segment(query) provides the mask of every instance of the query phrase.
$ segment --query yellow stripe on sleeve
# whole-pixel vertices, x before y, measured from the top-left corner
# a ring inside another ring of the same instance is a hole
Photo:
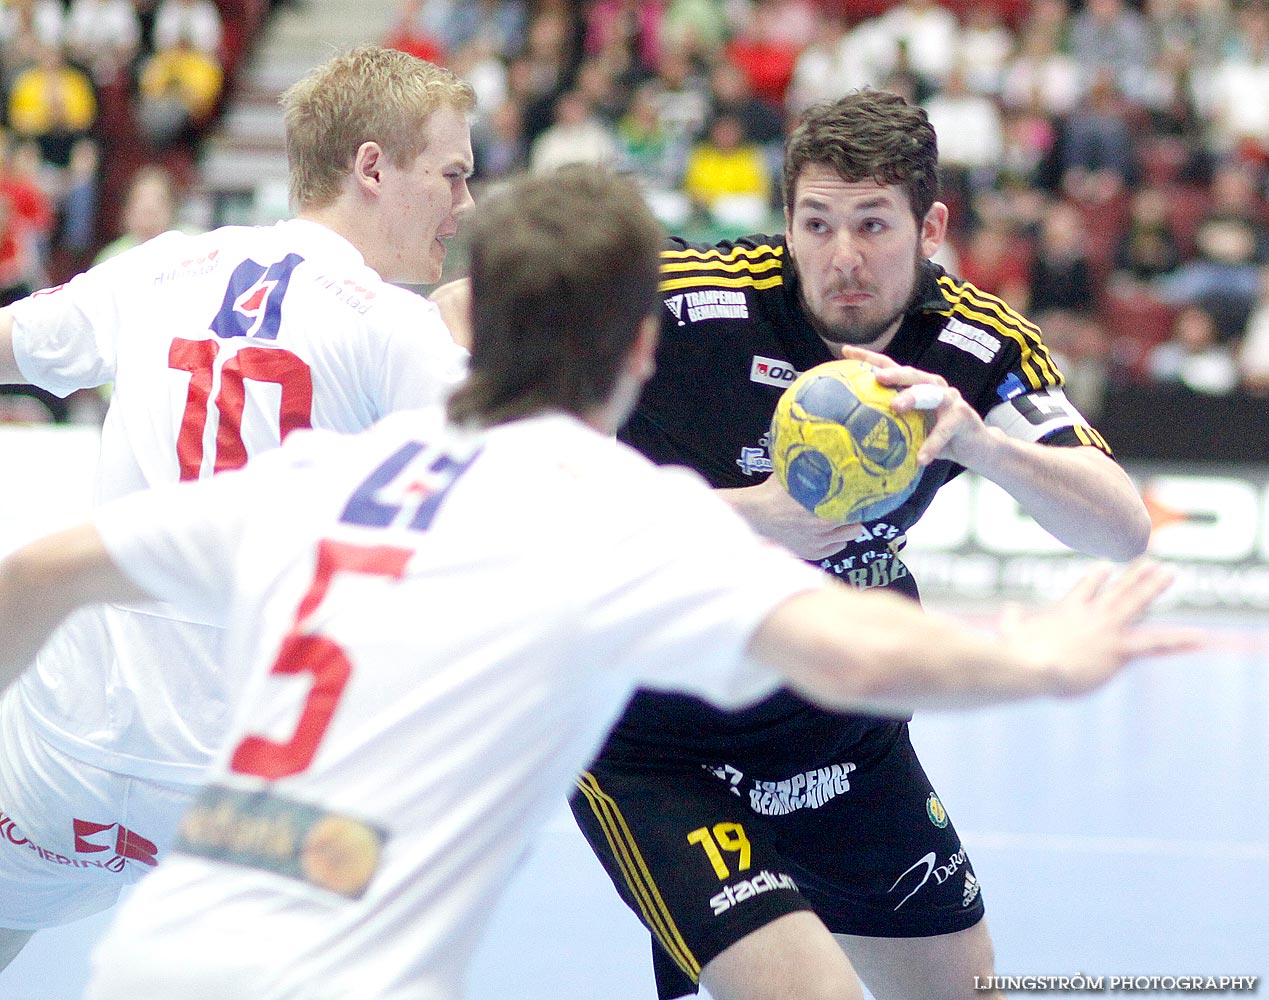
[[[967,282],[956,282],[947,276],[939,277],[939,283],[952,306],[951,313],[973,320],[1016,342],[1021,350],[1021,367],[1032,387],[1062,386],[1064,378],[1053,362],[1050,354],[1040,338],[1039,328],[1019,314],[999,298],[983,292]]]
[[[753,274],[782,269],[783,262],[777,258],[772,257],[761,261],[740,260],[728,262],[720,261],[706,263],[699,261],[689,261],[671,262],[663,260],[660,267],[662,274],[690,272],[730,272],[734,273],[745,272]]]
[[[756,279],[750,275],[734,277],[699,275],[691,277],[665,279],[660,282],[659,290],[663,292],[686,288],[742,288],[751,287],[758,290],[777,286],[783,283],[783,275],[779,274],[763,279]]]
[[[725,253],[717,248],[711,248],[704,251],[690,247],[682,250],[661,250],[662,261],[681,260],[693,260],[704,263],[711,261],[732,261],[739,257],[755,260],[770,256],[779,259],[783,254],[783,247],[767,245],[761,245],[752,249],[737,246]]]
[[[1076,425],[1073,429],[1078,439],[1082,445],[1093,447],[1113,457],[1113,452],[1105,438],[1093,428],[1083,425]]]

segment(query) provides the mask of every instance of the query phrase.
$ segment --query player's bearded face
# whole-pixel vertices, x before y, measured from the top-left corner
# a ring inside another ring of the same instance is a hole
[[[923,258],[915,254],[911,266],[906,272],[900,271],[894,277],[902,280],[892,282],[893,294],[875,297],[871,307],[854,309],[834,308],[833,303],[844,291],[847,295],[853,286],[842,284],[830,284],[820,298],[829,302],[816,308],[808,299],[806,281],[800,283],[800,295],[805,313],[820,337],[831,344],[867,346],[874,345],[886,334],[894,332],[912,302],[920,264]]]
[[[786,244],[797,274],[803,308],[819,335],[830,344],[847,344],[883,348],[912,301],[921,263],[941,243],[941,230],[932,238],[928,223],[918,226],[905,193],[899,186],[846,181],[828,167],[808,165],[798,180],[793,210],[787,221]]]

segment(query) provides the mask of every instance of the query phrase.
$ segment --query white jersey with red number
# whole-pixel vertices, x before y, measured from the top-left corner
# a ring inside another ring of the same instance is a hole
[[[183,824],[179,847],[127,900],[98,955],[92,1000],[141,1000],[187,996],[233,1000],[453,1000],[481,930],[530,835],[560,801],[637,684],[686,691],[730,707],[770,694],[779,679],[743,653],[755,629],[773,608],[793,594],[825,586],[823,575],[758,537],[692,473],[659,467],[564,415],[538,417],[470,436],[445,427],[437,413],[402,414],[353,439],[306,433],[247,470],[176,491],[132,497],[97,514],[97,525],[117,564],[149,591],[232,620],[228,649],[253,669],[227,746]]]
[[[248,459],[275,446],[292,430],[309,426],[347,432],[363,429],[388,412],[435,403],[462,376],[465,360],[430,301],[382,281],[350,243],[316,222],[293,220],[262,228],[229,227],[199,236],[170,232],[77,276],[64,286],[38,293],[12,306],[16,362],[27,380],[59,395],[113,381],[112,401],[103,427],[96,493],[100,502],[160,484],[195,479],[243,465]],[[80,612],[54,637],[19,687],[24,706],[49,740],[71,755],[114,771],[165,781],[195,782],[218,744],[228,720],[227,690],[234,682],[217,661],[218,622],[159,606],[140,611],[115,608]]]

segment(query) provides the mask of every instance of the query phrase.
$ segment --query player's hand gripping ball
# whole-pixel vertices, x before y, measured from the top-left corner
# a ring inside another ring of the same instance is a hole
[[[839,524],[869,522],[901,506],[916,488],[922,471],[916,456],[926,436],[926,416],[920,411],[893,413],[889,403],[898,391],[877,383],[873,366],[854,359],[824,363],[803,373],[785,390],[773,415],[769,440],[774,472],[789,493],[802,506],[822,518]]]

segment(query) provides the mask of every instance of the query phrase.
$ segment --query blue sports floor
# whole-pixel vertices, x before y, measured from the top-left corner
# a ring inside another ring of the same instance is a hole
[[[1213,645],[1201,653],[1144,664],[1089,699],[916,719],[912,732],[925,764],[964,839],[984,887],[1001,975],[1269,975],[1269,625],[1213,622]],[[646,936],[616,899],[561,806],[499,910],[473,973],[471,1000],[652,1000]],[[86,957],[104,917],[41,934],[0,978],[0,1000],[78,1000],[86,972]]]

